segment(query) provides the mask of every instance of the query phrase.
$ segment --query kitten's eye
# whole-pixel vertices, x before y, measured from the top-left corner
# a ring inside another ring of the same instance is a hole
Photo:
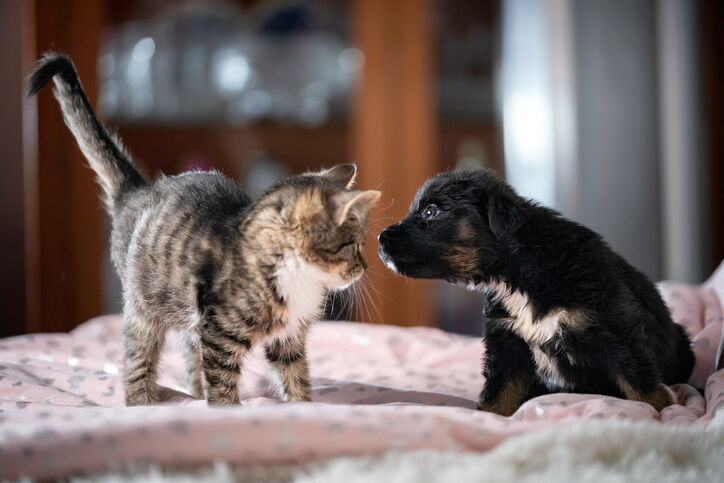
[[[430,219],[434,218],[439,214],[439,210],[436,205],[432,204],[428,206],[427,206],[421,215],[423,219]]]

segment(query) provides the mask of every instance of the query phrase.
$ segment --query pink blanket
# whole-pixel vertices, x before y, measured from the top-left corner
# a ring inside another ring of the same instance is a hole
[[[390,449],[429,449],[486,452],[508,437],[523,432],[595,418],[621,418],[658,421],[664,424],[705,426],[724,405],[724,372],[716,352],[721,351],[724,264],[708,282],[696,288],[666,282],[659,285],[676,321],[686,326],[694,341],[697,364],[690,383],[672,386],[678,402],[659,413],[648,404],[595,395],[577,394],[546,395],[527,402],[510,418],[473,410],[483,382],[480,374],[481,342],[475,338],[449,334],[433,329],[320,322],[311,331],[308,350],[313,378],[313,403],[281,403],[272,397],[269,368],[258,350],[249,358],[243,372],[243,407],[211,408],[184,393],[180,352],[174,337],[168,338],[161,369],[164,403],[155,407],[123,407],[121,321],[117,315],[93,319],[68,334],[27,335],[0,341],[0,477],[56,478],[97,472],[153,462],[164,466],[187,467],[222,460],[238,465],[278,464],[304,462],[339,456],[375,453]],[[705,389],[703,397],[692,385]]]

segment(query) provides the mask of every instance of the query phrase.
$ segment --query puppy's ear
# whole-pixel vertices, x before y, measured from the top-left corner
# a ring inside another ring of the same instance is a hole
[[[330,179],[342,185],[347,189],[349,189],[353,186],[356,179],[357,169],[356,164],[344,164],[342,165],[338,165],[329,169],[320,172],[319,175]]]
[[[523,223],[523,215],[517,201],[511,197],[504,195],[488,196],[487,210],[488,212],[488,224],[493,234],[500,240],[510,238],[514,233]]]

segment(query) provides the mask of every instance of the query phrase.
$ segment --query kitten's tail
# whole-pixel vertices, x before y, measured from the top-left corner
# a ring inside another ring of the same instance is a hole
[[[130,190],[147,184],[146,180],[132,165],[129,157],[116,137],[110,134],[97,118],[88,101],[72,61],[66,56],[56,53],[46,53],[29,77],[27,97],[34,95],[53,78],[55,85],[54,94],[60,105],[65,122],[75,138],[82,152],[97,175],[100,184],[104,192],[104,199],[107,209],[112,210],[121,195]]]

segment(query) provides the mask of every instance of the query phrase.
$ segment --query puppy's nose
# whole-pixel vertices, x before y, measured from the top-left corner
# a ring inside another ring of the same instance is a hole
[[[379,243],[383,244],[388,241],[389,241],[389,232],[390,228],[387,228],[381,232],[378,236],[377,238]]]
[[[392,237],[392,232],[397,228],[398,224],[396,224],[388,227],[382,231],[378,237],[378,241],[382,244],[384,244],[391,241]]]

